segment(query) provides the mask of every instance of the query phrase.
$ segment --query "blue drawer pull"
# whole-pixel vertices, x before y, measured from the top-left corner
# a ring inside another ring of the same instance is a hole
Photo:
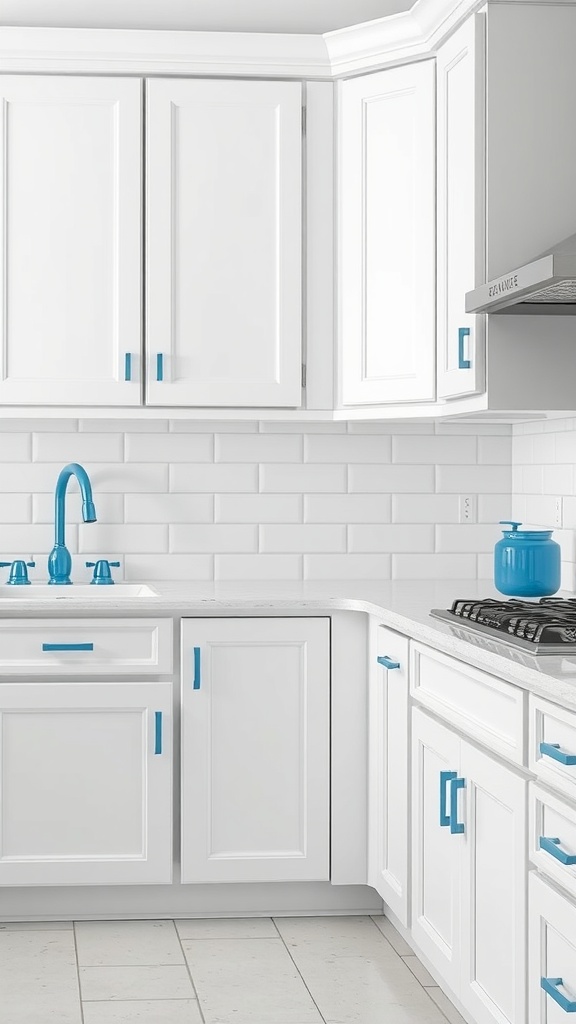
[[[576,865],[576,855],[571,855],[564,852],[560,847],[560,839],[541,836],[539,839],[539,847],[551,855],[561,863],[565,865]]]
[[[377,656],[377,662],[381,665],[388,670],[392,670],[401,668],[400,663],[394,661],[387,656]]]
[[[559,744],[553,744],[542,742],[540,745],[540,753],[550,757],[563,764],[571,766],[576,765],[576,755],[566,754],[559,749]]]
[[[446,806],[446,793],[447,783],[457,777],[457,772],[453,771],[440,771],[440,799],[439,803],[440,809],[440,826],[444,827],[450,825],[450,818],[447,813]]]
[[[457,801],[459,789],[464,789],[466,784],[466,779],[456,777],[450,781],[450,830],[451,834],[461,834],[465,832],[465,827],[463,823],[458,822],[458,812]]]
[[[128,351],[125,355],[125,369],[124,377],[127,382],[132,381],[132,355]]]
[[[164,379],[164,373],[163,354],[159,352],[156,357],[156,380],[161,383]]]
[[[571,1001],[559,991],[559,987],[563,984],[562,978],[542,978],[541,979],[541,987],[566,1013],[576,1013],[576,1001]]]
[[[471,366],[471,361],[464,358],[464,339],[470,336],[470,328],[458,328],[458,369],[469,369]]]
[[[196,690],[200,689],[201,683],[201,652],[200,647],[194,647],[194,670],[193,689]]]
[[[94,643],[42,643],[42,652],[67,651],[94,651]]]
[[[155,711],[155,747],[154,752],[156,756],[162,753],[162,711]]]

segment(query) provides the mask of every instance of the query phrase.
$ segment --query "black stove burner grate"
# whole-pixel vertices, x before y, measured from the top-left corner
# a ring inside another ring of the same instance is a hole
[[[495,599],[473,600],[458,599],[453,602],[450,612],[457,617],[539,645],[556,644],[576,644],[576,599],[551,598],[543,598],[536,602],[518,599],[502,600]]]

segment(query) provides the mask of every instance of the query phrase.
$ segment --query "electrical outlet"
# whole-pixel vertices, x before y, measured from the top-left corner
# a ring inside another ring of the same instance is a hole
[[[562,496],[557,496],[554,501],[554,518],[553,525],[558,528],[561,528],[563,524],[563,500]]]
[[[460,495],[459,500],[459,522],[469,524],[476,523],[477,517],[477,495]]]

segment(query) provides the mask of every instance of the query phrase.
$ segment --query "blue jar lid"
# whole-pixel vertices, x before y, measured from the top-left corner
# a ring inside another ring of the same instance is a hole
[[[538,540],[544,540],[549,539],[552,535],[553,530],[519,530],[518,527],[522,525],[521,522],[511,521],[499,521],[500,525],[509,525],[511,529],[503,531],[504,536],[511,539]]]

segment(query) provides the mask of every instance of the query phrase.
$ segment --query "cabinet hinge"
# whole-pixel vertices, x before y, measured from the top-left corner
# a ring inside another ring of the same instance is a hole
[[[307,122],[307,109],[304,105],[302,108],[302,134],[306,136]]]
[[[301,385],[304,390],[306,388],[307,374],[306,369],[307,371],[306,364],[302,364],[301,369]]]

